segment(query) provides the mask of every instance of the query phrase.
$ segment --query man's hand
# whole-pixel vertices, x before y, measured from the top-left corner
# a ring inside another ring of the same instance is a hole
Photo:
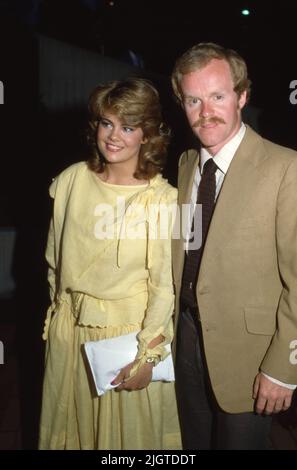
[[[287,410],[290,407],[293,393],[293,390],[287,388],[277,384],[273,382],[263,375],[264,374],[259,373],[255,379],[253,391],[253,397],[255,400],[255,409],[256,413],[261,414],[263,413],[269,415],[273,413],[278,413],[278,412]]]

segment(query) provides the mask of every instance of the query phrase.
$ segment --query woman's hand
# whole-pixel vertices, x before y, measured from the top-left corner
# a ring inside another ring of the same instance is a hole
[[[134,365],[137,364],[137,360],[136,360],[124,367],[116,377],[111,383],[113,385],[121,384],[116,387],[116,391],[127,390],[131,391],[134,390],[139,390],[147,387],[151,381],[152,377],[152,371],[154,364],[152,363],[144,363],[139,369],[135,375],[130,379],[130,372]],[[164,335],[160,335],[156,338],[155,338],[149,343],[148,348],[153,348],[164,341]]]
[[[117,391],[126,390],[130,391],[135,390],[139,390],[147,387],[151,381],[152,375],[153,363],[144,363],[133,377],[129,379],[129,375],[132,368],[135,364],[135,361],[122,368],[121,370],[114,380],[110,383],[113,385],[121,384],[116,388]]]

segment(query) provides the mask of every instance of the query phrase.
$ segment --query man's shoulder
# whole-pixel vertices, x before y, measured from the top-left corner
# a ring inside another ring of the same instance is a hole
[[[189,163],[194,163],[192,162],[196,161],[199,156],[197,149],[186,149],[181,155],[179,159],[179,167]]]
[[[263,144],[268,153],[271,157],[275,157],[278,158],[281,156],[289,160],[296,159],[297,157],[297,151],[293,149],[273,142],[267,139],[263,138]]]
[[[273,159],[282,160],[282,161],[286,160],[290,161],[296,159],[297,155],[297,151],[293,149],[276,143],[262,136],[254,130],[248,126],[247,127],[246,138],[246,142],[248,145],[258,149],[262,147],[265,154],[269,157]]]

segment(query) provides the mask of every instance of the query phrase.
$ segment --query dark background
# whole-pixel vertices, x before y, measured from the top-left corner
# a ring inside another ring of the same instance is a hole
[[[13,298],[0,301],[0,328],[7,324],[15,326],[15,336],[5,349],[7,361],[0,368],[0,374],[5,374],[9,358],[17,351],[19,379],[21,442],[16,445],[25,448],[36,448],[43,358],[43,346],[40,338],[45,311],[48,301],[44,250],[51,207],[48,196],[48,187],[52,177],[69,164],[84,157],[84,145],[81,130],[87,115],[65,114],[49,114],[43,106],[39,91],[39,65],[36,35],[43,34],[80,47],[139,67],[143,73],[155,74],[162,86],[160,90],[166,119],[173,129],[173,138],[165,174],[174,185],[176,178],[177,159],[181,151],[193,142],[180,109],[174,104],[169,79],[176,57],[192,45],[202,41],[212,41],[237,50],[246,60],[253,85],[250,107],[258,115],[256,128],[264,136],[278,143],[297,149],[297,135],[296,128],[297,106],[290,103],[290,82],[297,79],[297,47],[296,43],[297,11],[296,2],[287,0],[273,3],[269,0],[226,1],[158,0],[0,0],[0,79],[4,85],[4,104],[0,104],[0,227],[15,227],[17,235],[13,263],[13,272],[16,288]],[[6,403],[2,395],[8,399],[10,392],[9,386],[2,386],[0,403]],[[250,16],[244,17],[241,13],[242,8],[250,8]]]
[[[286,0],[272,4],[271,0],[237,0],[204,2],[197,0],[172,1],[168,0],[0,0],[0,79],[5,85],[5,104],[0,106],[0,149],[4,155],[3,170],[7,170],[7,176],[2,183],[2,194],[11,188],[11,172],[16,168],[29,172],[29,167],[37,165],[42,178],[49,172],[50,176],[64,167],[60,157],[53,155],[49,162],[43,151],[49,136],[56,136],[55,122],[51,123],[51,129],[47,128],[40,117],[43,110],[38,88],[38,56],[36,34],[40,33],[97,53],[140,67],[144,73],[149,72],[163,76],[167,86],[160,87],[165,116],[173,130],[173,142],[166,172],[175,184],[177,155],[188,145],[189,132],[177,107],[173,109],[171,89],[169,79],[176,57],[193,44],[203,41],[212,41],[235,49],[246,59],[252,84],[250,107],[259,113],[258,129],[264,136],[281,144],[297,148],[297,137],[296,128],[297,106],[290,103],[290,82],[297,78],[297,46],[294,37],[297,21],[297,2]],[[78,134],[67,135],[67,118],[60,125],[65,127],[65,142],[69,140],[69,150],[65,144],[64,160],[66,164],[79,157],[72,153],[75,140],[77,149],[81,144]],[[250,9],[250,16],[242,16],[242,8]],[[77,120],[77,128],[83,124]],[[15,149],[16,143],[22,147]]]

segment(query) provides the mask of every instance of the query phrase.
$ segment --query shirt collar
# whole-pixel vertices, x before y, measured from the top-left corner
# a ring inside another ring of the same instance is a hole
[[[204,165],[208,159],[212,158],[220,170],[226,175],[228,169],[235,154],[245,134],[246,128],[245,124],[242,122],[240,128],[234,137],[224,145],[224,147],[213,157],[206,149],[202,147],[200,152],[201,158],[201,162],[200,167],[202,172]]]

